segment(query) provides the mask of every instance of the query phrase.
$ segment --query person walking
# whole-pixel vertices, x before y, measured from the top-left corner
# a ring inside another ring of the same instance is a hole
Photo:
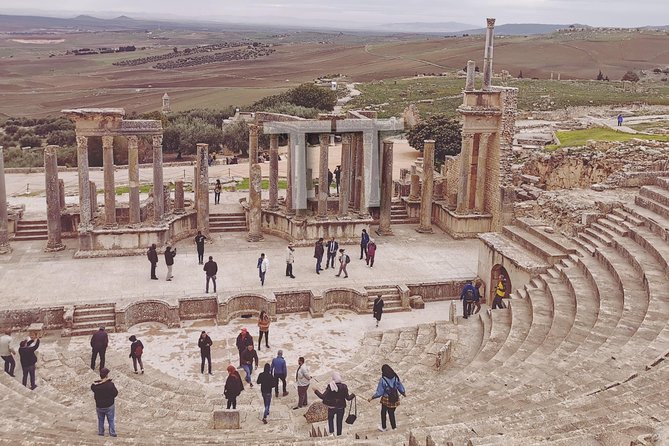
[[[366,230],[367,229],[362,229],[360,244],[361,251],[360,252],[360,259],[363,259],[363,256],[367,257],[367,246],[369,242],[369,236]]]
[[[278,349],[277,356],[271,361],[271,372],[276,379],[275,396],[278,397],[279,395],[279,379],[282,383],[283,391],[282,396],[286,396],[289,394],[287,390],[286,384],[287,372],[287,365],[285,360],[283,357],[283,351]]]
[[[141,374],[144,374],[144,371],[142,359],[143,351],[144,347],[142,342],[134,335],[129,337],[129,341],[131,342],[129,358],[132,358],[133,364],[134,373],[138,374],[137,364],[139,364],[141,370]]]
[[[474,313],[472,312],[474,303],[477,299],[477,295],[478,293],[474,285],[472,280],[468,280],[461,292],[460,298],[463,302],[463,318],[467,319],[467,318]]]
[[[339,195],[340,191],[340,186],[341,170],[341,166],[339,165],[337,165],[334,171],[334,174],[336,186],[337,195]]]
[[[333,176],[334,178],[333,172],[329,169],[328,168],[327,181],[328,179],[327,196],[330,197],[331,195],[331,191],[330,193],[332,182],[333,184]]]
[[[220,197],[222,190],[222,185],[220,179],[217,179],[215,184],[214,191],[215,205],[221,204],[220,203]]]
[[[151,265],[151,273],[150,278],[153,280],[158,280],[158,277],[156,275],[156,269],[158,261],[158,256],[156,246],[156,244],[152,244],[150,248],[148,249],[147,253],[147,257]]]
[[[254,349],[253,344],[247,346],[242,355],[242,367],[246,374],[245,379],[250,385],[250,387],[253,387],[252,379],[252,375],[254,368],[254,362],[256,370],[258,366],[258,358],[257,353]]]
[[[104,326],[101,326],[97,332],[93,334],[90,340],[90,345],[92,350],[91,361],[91,369],[95,370],[97,356],[99,355],[100,359],[100,369],[105,368],[105,357],[106,351],[108,344],[108,335],[106,331]]]
[[[228,375],[225,385],[224,390],[224,395],[227,400],[227,409],[236,409],[236,399],[241,393],[244,389],[243,382],[239,374],[236,369],[232,364],[227,367]]]
[[[618,127],[622,126],[624,119],[622,114],[619,114],[617,117],[617,123]]]
[[[198,257],[198,264],[202,265],[203,263],[204,254],[205,242],[208,238],[204,235],[203,235],[201,231],[198,231],[196,236],[195,237],[195,241]]]
[[[166,266],[167,266],[167,271],[166,280],[169,281],[174,277],[172,274],[172,269],[174,262],[174,258],[176,255],[176,247],[173,251],[170,246],[167,246],[164,254]]]
[[[371,268],[373,267],[374,263],[375,254],[377,247],[374,240],[371,237],[367,245],[367,251],[366,264]]]
[[[257,263],[257,267],[259,272],[259,276],[261,284],[261,286],[264,286],[264,283],[267,270],[268,266],[268,260],[264,253],[261,253],[261,255],[258,259]]]
[[[501,309],[505,308],[505,304],[503,303],[502,299],[508,295],[508,291],[506,288],[506,279],[504,275],[500,273],[498,280],[497,286],[495,292],[495,296],[493,300],[492,309]]]
[[[350,257],[346,254],[344,253],[345,249],[341,248],[343,249],[339,249],[340,256],[339,260],[340,264],[339,273],[335,275],[337,276],[335,277],[340,277],[340,276],[343,271],[345,275],[344,278],[348,278],[347,270],[347,266],[350,261]]]
[[[14,356],[16,352],[11,346],[11,330],[6,329],[2,337],[0,337],[0,355],[4,362],[4,371],[8,374],[13,377],[15,376],[14,372],[16,363],[15,362]]]
[[[211,339],[206,332],[207,331],[202,331],[198,341],[198,346],[200,350],[201,358],[201,374],[204,374],[205,360],[208,364],[208,374],[212,376],[211,353],[211,347],[213,343]]]
[[[285,275],[294,279],[295,277],[293,274],[294,252],[294,247],[293,243],[289,243],[288,248],[287,246],[286,261],[286,273]]]
[[[248,345],[253,345],[254,343],[252,336],[248,332],[246,328],[242,328],[241,331],[236,340],[236,346],[239,352],[239,367],[241,368],[243,364],[242,360],[242,356]]]
[[[307,393],[310,382],[312,378],[309,373],[309,369],[305,363],[305,357],[299,357],[298,362],[298,368],[296,372],[296,380],[298,396],[298,402],[297,406],[293,407],[294,410],[308,405],[308,400]]]
[[[27,387],[27,379],[30,375],[31,386],[30,389],[33,390],[37,387],[35,383],[35,367],[37,360],[35,352],[39,347],[40,343],[39,335],[36,340],[30,339],[21,341],[19,347],[19,353],[23,376],[22,377],[22,384]]]
[[[209,293],[209,283],[211,279],[213,286],[213,292],[216,293],[216,275],[218,270],[217,263],[214,261],[212,256],[209,256],[209,260],[204,266],[203,270],[205,271],[206,275],[206,293]]]
[[[270,318],[264,310],[261,310],[258,322],[259,332],[258,351],[260,351],[263,337],[264,335],[266,348],[269,349],[268,341],[269,329],[271,322]]]
[[[376,320],[376,327],[378,327],[383,314],[384,302],[381,295],[380,295],[375,298],[375,299],[373,303],[373,316]]]
[[[257,379],[257,384],[260,384],[261,388],[261,393],[263,400],[264,404],[263,423],[267,425],[267,418],[269,415],[272,396],[272,390],[278,385],[276,379],[271,371],[271,367],[269,363],[265,363],[263,372],[260,373]]]
[[[481,299],[482,295],[480,290],[483,283],[481,279],[477,278],[474,282],[474,286],[476,290],[476,297],[473,303],[476,308],[472,314],[476,314],[480,312],[481,308]]]
[[[98,435],[103,437],[105,432],[104,423],[106,417],[108,424],[109,433],[112,438],[117,436],[115,424],[115,399],[118,395],[118,391],[109,375],[110,371],[106,368],[100,368],[100,379],[93,382],[91,389],[93,392],[96,405],[96,409],[98,420]]]
[[[330,267],[334,269],[335,267],[334,265],[336,256],[339,248],[339,245],[334,236],[327,243],[326,248],[327,246],[326,269]]]
[[[348,387],[342,382],[341,377],[338,372],[333,372],[331,381],[322,393],[317,389],[314,390],[315,394],[319,397],[328,408],[328,430],[331,436],[335,434],[335,417],[336,419],[336,435],[341,437],[342,431],[342,426],[343,418],[347,402],[356,397],[354,393],[349,394]]]
[[[322,260],[324,253],[323,239],[321,236],[315,244],[315,248],[314,257],[316,260],[316,273],[319,274],[322,269],[321,264],[322,264]]]
[[[406,391],[399,377],[389,365],[383,363],[382,368],[382,375],[377,386],[376,392],[367,400],[370,402],[376,398],[381,398],[381,425],[377,428],[382,432],[387,431],[386,413],[390,421],[391,429],[396,429],[395,409],[400,405],[399,394],[406,397]]]

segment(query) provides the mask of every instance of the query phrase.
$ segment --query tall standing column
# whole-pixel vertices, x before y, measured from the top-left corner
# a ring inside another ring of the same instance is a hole
[[[364,143],[363,133],[358,133],[356,136],[357,142],[356,146],[357,156],[357,166],[358,164],[356,180],[356,186],[358,190],[357,195],[357,210],[360,216],[364,217],[368,215],[367,199],[366,195],[365,184],[366,173],[365,172],[367,167],[365,162]]]
[[[358,142],[357,135],[354,133],[350,134],[351,140],[350,156],[350,160],[349,191],[349,202],[353,209],[357,209],[357,192],[356,183],[358,160],[358,151],[357,146]]]
[[[434,174],[434,164],[435,140],[427,140],[424,142],[423,165],[423,181],[421,193],[420,224],[416,231],[423,233],[433,233],[431,218],[432,216],[432,205]]]
[[[9,243],[8,218],[6,190],[4,166],[4,150],[2,146],[0,146],[0,254],[6,254],[11,253],[12,249]]]
[[[164,218],[164,202],[163,179],[163,166],[162,135],[153,135],[152,141],[153,149],[153,190],[154,220],[159,223]]]
[[[65,246],[62,244],[61,233],[61,211],[59,195],[59,186],[57,160],[57,146],[50,145],[45,148],[44,153],[45,184],[47,212],[47,220],[48,238],[45,250],[49,252],[64,250]]]
[[[174,212],[177,214],[181,214],[185,213],[184,202],[184,184],[183,180],[176,180],[175,185],[175,191],[174,208],[175,206]]]
[[[380,207],[379,228],[377,234],[385,236],[393,235],[391,228],[391,212],[392,202],[393,182],[392,178],[393,160],[393,141],[383,141],[381,184],[381,198]]]
[[[80,217],[79,232],[85,232],[92,230],[91,211],[91,200],[89,180],[88,144],[88,136],[76,136],[77,146],[77,154],[79,185],[79,197]]]
[[[116,227],[116,214],[115,191],[114,170],[113,147],[113,136],[102,136],[103,160],[104,184],[104,196],[105,218],[105,227]]]
[[[347,133],[342,136],[341,168],[340,188],[339,205],[339,217],[348,217],[349,210],[350,192],[351,162],[351,133]]]
[[[487,24],[484,55],[483,80],[483,90],[486,91],[491,89],[493,69],[493,51],[495,18],[487,18]]]
[[[196,194],[197,206],[197,229],[201,231],[207,236],[209,233],[209,192],[208,169],[208,144],[197,144],[198,187],[199,185],[198,193]]]
[[[327,219],[327,208],[328,204],[327,201],[329,188],[328,175],[328,151],[330,138],[330,134],[320,134],[319,137],[320,146],[319,169],[319,182],[318,205],[317,219]]]
[[[259,130],[257,125],[251,124],[249,127],[249,175],[253,164],[257,164],[258,160],[259,149],[258,144],[258,136]]]
[[[279,177],[278,173],[279,165],[278,161],[279,155],[279,143],[278,134],[272,134],[270,137],[270,161],[269,184],[269,210],[278,210],[278,187]]]
[[[140,187],[139,176],[139,164],[138,141],[138,136],[128,136],[128,163],[129,197],[129,224],[137,224],[141,222],[140,209],[140,198],[139,191]]]
[[[294,157],[293,153],[294,149],[293,145],[297,139],[291,134],[289,134],[288,137],[287,164],[287,186],[285,203],[287,215],[294,215],[295,211],[293,203],[293,190],[294,186],[293,181],[293,165]]]
[[[249,231],[246,239],[251,242],[259,241],[263,239],[262,232],[262,216],[261,201],[262,197],[261,193],[262,175],[261,166],[257,163],[258,155],[258,125],[251,125],[249,135],[249,206],[248,221]]]
[[[472,161],[472,157],[475,141],[475,135],[471,133],[462,133],[462,147],[460,155],[460,171],[458,191],[456,213],[467,213],[469,202],[469,179]]]

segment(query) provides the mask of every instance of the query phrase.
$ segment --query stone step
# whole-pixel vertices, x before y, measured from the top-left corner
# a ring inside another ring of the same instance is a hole
[[[79,313],[75,312],[74,317],[74,323],[81,322],[94,321],[102,319],[115,319],[115,314],[114,310],[109,312],[89,313]]]
[[[91,329],[95,331],[99,330],[99,327],[105,326],[106,331],[108,327],[114,327],[115,323],[115,319],[111,318],[112,319],[104,318],[99,319],[82,321],[74,321],[72,325],[73,330],[84,329]]]
[[[43,227],[47,227],[47,221],[45,220],[19,220],[17,223],[17,228]]]
[[[85,306],[76,305],[75,307],[74,316],[76,317],[80,315],[95,314],[100,314],[109,313],[113,314],[115,311],[115,305]]]
[[[534,254],[545,260],[548,264],[558,263],[559,259],[567,257],[568,253],[548,244],[538,237],[524,229],[516,226],[503,226],[502,234],[513,240]]]
[[[634,204],[642,207],[647,209],[665,218],[669,218],[669,207],[666,205],[653,199],[654,195],[648,196],[640,195],[635,196]]]
[[[15,241],[31,241],[48,240],[48,235],[44,234],[26,235],[18,233],[16,233],[12,240]]]
[[[628,229],[624,226],[619,223],[621,222],[613,221],[612,217],[608,217],[597,220],[598,223],[610,231],[612,231],[616,234],[624,237],[628,236]]]
[[[665,189],[662,187],[650,185],[646,185],[641,187],[639,191],[639,196],[649,198],[664,206],[669,206],[669,190]]]
[[[554,231],[553,228],[538,220],[526,217],[521,217],[516,219],[517,225],[521,227],[546,243],[561,251],[571,254],[575,253],[576,247],[572,240]]]
[[[636,217],[634,215],[623,208],[616,208],[613,210],[613,214],[632,224],[636,226],[640,226],[643,225],[643,220]]]

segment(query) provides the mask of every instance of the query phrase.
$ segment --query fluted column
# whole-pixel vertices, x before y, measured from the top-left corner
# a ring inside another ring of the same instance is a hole
[[[318,206],[318,210],[317,219],[327,219],[327,210],[328,202],[327,204],[329,186],[328,179],[328,152],[330,136],[329,134],[320,134],[319,137],[320,146],[319,169],[319,183]]]
[[[393,141],[383,141],[381,183],[381,198],[380,207],[379,228],[377,233],[384,236],[393,235],[391,227],[391,215],[393,184],[392,176],[393,164]]]
[[[154,219],[157,223],[162,220],[164,215],[163,164],[162,139],[162,135],[154,135],[152,139],[153,151],[153,191]]]
[[[9,243],[8,220],[6,189],[4,166],[4,150],[2,146],[0,146],[0,254],[6,254],[11,253],[12,249]]]
[[[207,236],[209,233],[209,191],[208,168],[208,144],[197,144],[197,154],[198,184],[199,188],[196,195],[197,207],[197,229],[201,231]]]
[[[114,171],[113,146],[113,136],[106,135],[108,136],[102,136],[103,160],[104,184],[104,196],[105,218],[105,227],[116,227],[116,215],[115,190]]]
[[[90,231],[92,228],[91,213],[91,199],[89,181],[88,142],[88,136],[76,136],[77,146],[77,154],[79,185],[79,196],[80,218],[79,231],[82,232]]]
[[[49,252],[62,250],[66,247],[62,244],[61,234],[62,230],[61,225],[61,211],[59,195],[59,182],[58,177],[57,154],[58,146],[50,145],[45,148],[44,153],[45,184],[47,213],[47,222],[48,238],[45,250]]]
[[[141,222],[140,207],[140,196],[139,191],[140,187],[139,174],[139,164],[138,141],[138,136],[128,136],[128,166],[129,188],[129,220],[130,224],[137,224]]]
[[[269,184],[269,210],[278,210],[278,188],[279,176],[278,172],[279,168],[279,134],[270,134],[270,161]]]
[[[339,204],[339,217],[348,217],[349,212],[350,192],[351,164],[351,133],[347,133],[342,136],[341,169]]]
[[[421,194],[420,223],[416,231],[423,233],[433,233],[431,218],[432,216],[432,204],[434,173],[434,164],[435,140],[427,140],[424,142],[423,159],[423,178]]]
[[[293,158],[294,158],[293,154],[295,138],[290,133],[288,136],[287,165],[287,186],[285,203],[287,215],[295,215],[295,210],[293,204]]]

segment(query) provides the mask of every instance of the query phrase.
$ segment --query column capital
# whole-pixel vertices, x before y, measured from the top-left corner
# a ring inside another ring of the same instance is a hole
[[[153,134],[152,139],[153,146],[162,146],[163,136],[164,135],[154,135]]]
[[[112,148],[113,146],[113,142],[114,136],[112,135],[105,135],[101,137],[102,141],[103,148]]]

